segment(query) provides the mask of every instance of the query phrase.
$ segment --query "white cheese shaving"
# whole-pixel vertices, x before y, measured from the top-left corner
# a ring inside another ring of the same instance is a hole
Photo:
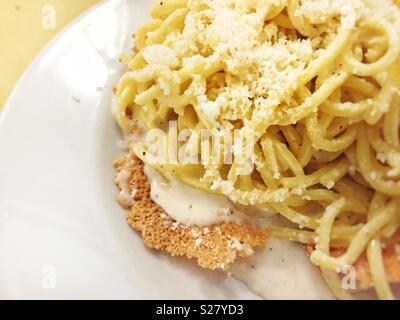
[[[162,45],[155,45],[144,48],[143,52],[143,56],[147,63],[150,64],[159,64],[171,67],[175,67],[179,65],[179,61],[176,55],[172,49],[166,46]]]

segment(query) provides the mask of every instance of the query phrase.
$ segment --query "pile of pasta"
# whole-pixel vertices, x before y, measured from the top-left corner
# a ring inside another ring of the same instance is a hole
[[[122,78],[117,89],[115,114],[119,124],[127,134],[161,127],[171,119],[176,119],[179,131],[189,128],[198,132],[203,129],[254,131],[254,171],[246,176],[239,173],[244,160],[237,156],[229,166],[222,161],[196,164],[177,164],[151,165],[157,169],[194,188],[229,197],[234,203],[266,209],[279,214],[291,222],[289,227],[269,227],[269,234],[314,246],[311,261],[322,269],[327,279],[331,279],[334,272],[354,263],[366,253],[378,297],[384,299],[394,298],[383,267],[382,247],[398,234],[400,221],[400,10],[393,0],[262,0],[258,1],[224,0],[158,0],[151,8],[151,19],[135,33],[135,54],[126,60],[129,70]],[[146,163],[146,143],[136,143],[135,152]],[[337,247],[343,249],[344,255],[334,257],[330,252]],[[336,287],[338,297],[348,297],[346,292]]]

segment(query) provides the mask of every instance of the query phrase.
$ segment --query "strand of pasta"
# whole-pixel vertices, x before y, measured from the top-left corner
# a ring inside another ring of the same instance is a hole
[[[372,63],[368,64],[363,63],[354,58],[353,54],[347,54],[345,60],[350,72],[355,75],[365,77],[374,75],[381,71],[386,69],[398,59],[400,52],[400,45],[398,32],[395,29],[395,27],[383,20],[368,19],[367,21],[363,21],[363,27],[371,27],[376,29],[384,33],[388,38],[388,49],[384,56],[379,59],[379,60]]]
[[[384,179],[381,173],[377,167],[371,160],[371,149],[366,135],[362,133],[362,130],[360,130],[357,140],[357,161],[361,172],[365,180],[378,191],[388,195],[396,196],[400,196],[400,181],[396,182],[391,180]]]
[[[377,234],[369,243],[367,249],[367,256],[368,262],[371,272],[372,278],[375,284],[375,289],[377,294],[379,298],[384,300],[393,299],[394,297],[389,284],[386,276],[382,253],[380,237]],[[368,214],[368,219],[370,220],[379,215],[380,208],[386,204],[387,198],[383,195],[376,192],[371,202]]]
[[[382,255],[381,242],[378,237],[374,237],[369,243],[367,249],[367,256],[370,269],[374,284],[375,284],[375,289],[379,298],[385,300],[393,300],[394,298],[393,294],[390,288],[385,271],[383,259]]]
[[[321,272],[326,283],[336,297],[341,300],[354,300],[354,297],[346,290],[342,287],[341,281],[338,274],[335,272],[330,270],[322,269],[321,268]]]
[[[320,250],[316,250],[312,253],[311,258],[312,262],[321,267],[333,270],[340,270],[348,265],[352,265],[357,260],[368,244],[371,238],[381,229],[391,221],[392,221],[396,212],[396,201],[392,200],[381,212],[381,213],[363,226],[353,239],[348,248],[345,254],[339,257],[335,258]],[[321,224],[325,229],[318,234],[320,237],[323,232],[330,230],[329,219],[327,224]],[[335,213],[338,214],[337,210]]]

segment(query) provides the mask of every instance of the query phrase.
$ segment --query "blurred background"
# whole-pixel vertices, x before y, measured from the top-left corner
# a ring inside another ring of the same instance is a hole
[[[100,2],[100,0],[0,0],[0,110],[2,109],[15,84],[23,72],[29,64],[39,52],[59,31],[80,14],[95,4]]]

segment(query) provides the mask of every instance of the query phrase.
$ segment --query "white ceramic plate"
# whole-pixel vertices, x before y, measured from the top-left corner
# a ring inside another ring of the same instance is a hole
[[[111,114],[111,91],[122,71],[117,59],[120,52],[129,52],[130,35],[146,18],[151,0],[110,0],[101,4],[73,23],[38,57],[21,79],[1,116],[0,137],[0,298],[70,299],[75,298],[147,299],[214,298],[255,298],[244,285],[221,274],[200,269],[195,264],[184,259],[173,259],[146,249],[138,235],[129,228],[125,221],[125,213],[115,202],[117,191],[114,186],[112,161],[120,152],[118,142],[121,138]]]

